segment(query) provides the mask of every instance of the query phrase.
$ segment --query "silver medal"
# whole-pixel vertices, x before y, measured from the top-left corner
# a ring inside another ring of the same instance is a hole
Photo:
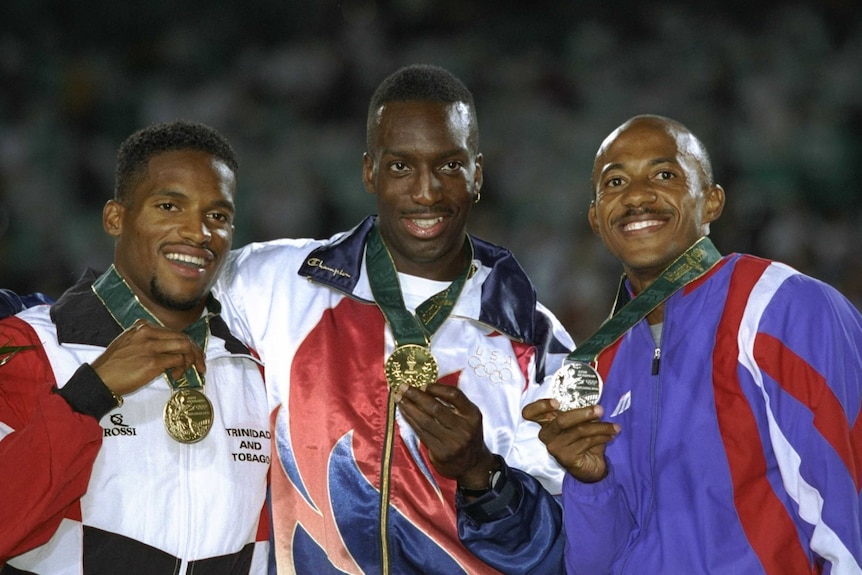
[[[566,364],[555,373],[550,394],[560,402],[559,411],[566,411],[596,405],[600,399],[603,387],[602,379],[596,370],[588,364],[577,362]]]

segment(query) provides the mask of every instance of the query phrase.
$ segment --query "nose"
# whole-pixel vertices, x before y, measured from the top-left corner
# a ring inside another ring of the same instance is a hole
[[[639,178],[631,181],[624,194],[623,201],[627,206],[636,207],[657,201],[657,195],[648,180]]]
[[[206,245],[212,238],[212,232],[209,227],[207,218],[198,214],[192,213],[188,213],[184,221],[180,231],[182,237],[199,245]]]
[[[435,173],[433,169],[425,169],[420,171],[411,194],[412,199],[419,204],[428,206],[433,205],[439,202],[443,191],[443,186],[440,177]]]

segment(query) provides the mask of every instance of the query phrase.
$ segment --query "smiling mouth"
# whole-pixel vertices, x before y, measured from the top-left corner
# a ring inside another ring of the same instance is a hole
[[[205,266],[206,262],[204,258],[183,254],[175,253],[169,253],[164,256],[169,260],[185,265],[193,267],[201,268]]]
[[[422,219],[417,219],[407,218],[415,225],[420,228],[427,229],[432,227],[438,224],[443,221],[443,217],[442,216],[431,219],[424,218]]]
[[[644,220],[642,221],[632,222],[623,226],[622,229],[625,232],[629,232],[636,231],[652,227],[663,225],[664,222],[661,220]]]

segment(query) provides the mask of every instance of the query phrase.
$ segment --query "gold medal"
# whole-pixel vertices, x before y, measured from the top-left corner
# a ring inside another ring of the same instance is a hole
[[[559,411],[566,411],[596,405],[600,399],[603,387],[602,379],[596,370],[588,364],[579,362],[572,362],[559,369],[554,376],[550,394],[560,402]]]
[[[408,344],[397,347],[385,362],[384,371],[389,388],[394,391],[404,384],[424,390],[430,384],[436,382],[438,373],[438,367],[435,359],[428,348],[415,344]]]
[[[164,422],[168,434],[176,440],[183,443],[194,443],[204,438],[212,427],[213,419],[213,406],[202,392],[194,388],[184,388],[175,391],[166,405],[164,411]]]

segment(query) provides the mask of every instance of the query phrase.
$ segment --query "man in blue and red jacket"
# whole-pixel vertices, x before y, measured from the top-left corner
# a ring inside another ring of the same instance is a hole
[[[632,301],[612,317],[622,319],[645,300],[644,312],[591,358],[605,386],[598,405],[559,412],[557,400],[541,400],[526,407],[523,415],[544,425],[539,437],[567,470],[563,491],[567,571],[573,573],[837,574],[862,572],[862,523],[859,516],[862,476],[862,316],[837,290],[782,264],[742,254],[716,255],[697,278],[659,294],[657,306],[639,296],[676,280],[675,271],[698,263],[691,257],[708,243],[709,224],[719,217],[725,202],[724,190],[714,183],[708,155],[702,143],[682,124],[659,116],[638,116],[621,125],[602,144],[595,160],[589,222],[611,253],[622,262],[625,274],[619,300]],[[617,322],[607,321],[599,332]]]

